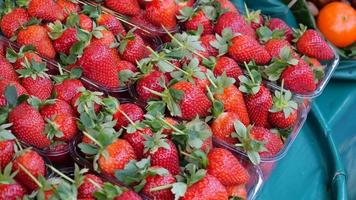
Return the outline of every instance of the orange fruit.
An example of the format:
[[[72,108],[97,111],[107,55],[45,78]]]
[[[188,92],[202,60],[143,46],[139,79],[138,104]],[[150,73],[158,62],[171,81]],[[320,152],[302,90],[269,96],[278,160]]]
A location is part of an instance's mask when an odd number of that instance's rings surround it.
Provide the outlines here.
[[[319,29],[329,41],[338,47],[346,47],[352,44],[356,41],[356,10],[349,5],[341,2],[332,2],[321,9],[317,19],[317,25]]]

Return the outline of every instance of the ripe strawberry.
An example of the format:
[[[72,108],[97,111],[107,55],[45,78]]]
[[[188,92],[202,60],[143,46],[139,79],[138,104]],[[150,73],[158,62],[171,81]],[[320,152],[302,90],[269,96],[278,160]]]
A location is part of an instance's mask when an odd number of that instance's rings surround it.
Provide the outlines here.
[[[148,128],[144,128],[143,130],[136,130],[136,131],[132,133],[128,133],[128,132],[124,134],[123,139],[124,139],[130,143],[134,150],[137,158],[140,159],[143,157],[144,149],[144,143],[146,140],[144,137],[144,135],[153,136],[153,132]]]
[[[16,31],[22,26],[27,23],[30,19],[28,12],[25,9],[21,8],[14,8],[9,12],[4,15],[1,20],[0,25],[2,33],[7,37],[10,38],[15,35]]]
[[[237,81],[239,80],[238,77],[242,75],[243,75],[243,73],[241,69],[236,62],[232,59],[226,56],[222,56],[222,57],[217,58],[213,71],[215,76],[220,76],[224,74],[225,73],[227,77],[229,77],[233,78]]]
[[[208,34],[201,36],[200,41],[202,46],[209,55],[208,57],[213,56],[215,57],[218,56],[218,50],[214,48],[211,44],[211,42],[217,41],[216,40],[216,39],[215,35],[211,34]]]
[[[234,4],[229,0],[215,0],[220,3],[221,7],[221,9],[226,10],[228,12],[234,12],[238,13],[238,12]]]
[[[121,14],[126,15],[133,16],[137,15],[140,11],[140,8],[137,0],[106,0],[105,3],[106,6],[111,9]]]
[[[136,15],[131,18],[131,22],[138,25],[142,27],[144,27],[148,30],[150,30],[153,35],[161,34],[161,28],[160,26],[158,27],[151,22],[146,16],[146,11],[143,10],[139,12],[140,13]],[[142,35],[146,35],[148,34],[144,31],[141,31],[139,28],[136,33]],[[130,27],[133,28],[135,27]]]
[[[116,67],[120,59],[118,53],[113,49],[106,45],[99,42],[92,42],[89,46],[85,48],[82,56],[79,60],[78,64],[82,67],[83,71],[83,75],[87,78],[105,87],[114,88],[119,86],[119,82],[117,74],[117,70]]]
[[[18,77],[15,70],[14,69],[12,65],[8,62],[4,56],[0,55],[0,79],[2,79],[10,81],[17,81]]]
[[[261,127],[254,127],[252,128],[251,137],[254,139],[265,143],[264,145],[267,150],[259,153],[262,156],[272,156],[277,154],[284,146],[284,145],[281,139],[277,134],[273,133],[269,130],[265,128]]]
[[[16,71],[20,74],[21,82],[22,86],[26,89],[29,94],[35,96],[41,100],[43,101],[44,100],[48,99],[51,95],[52,89],[53,87],[52,82],[47,73],[46,64],[42,62],[38,63],[37,62],[33,60],[30,62],[27,60],[25,60],[24,65],[24,69],[20,69]]]
[[[228,196],[231,197],[236,197],[242,199],[247,199],[247,193],[246,186],[244,185],[237,185],[233,186],[227,186],[226,189],[228,193]]]
[[[98,31],[100,31],[102,36],[98,37],[95,37],[95,34],[91,41],[92,43],[99,42],[102,44],[108,46],[109,48],[111,44],[115,43],[116,40],[115,37],[112,32],[106,29],[105,27],[101,26],[102,27],[97,27],[95,28],[93,32],[97,31],[95,29],[99,29]]]
[[[130,123],[128,119],[126,118],[128,117],[134,122],[141,121],[143,118],[144,113],[142,109],[142,108],[135,104],[131,103],[125,103],[119,105],[118,110],[113,116],[114,120],[117,120],[117,122],[115,126],[115,128],[119,130],[121,128],[127,127]],[[123,115],[125,114],[126,116]]]
[[[42,62],[42,58],[36,53],[32,50],[35,50],[30,46],[22,46],[18,52],[11,48],[8,48],[6,52],[6,57],[9,62],[14,64],[13,65],[14,69],[22,69],[24,68],[23,64],[27,58],[28,61],[36,60],[34,61],[38,62]]]
[[[314,76],[314,80],[315,84],[319,84],[322,79],[324,78],[325,74],[325,66],[320,63],[317,59],[304,56],[303,59],[311,68],[313,72]]]
[[[15,143],[14,140],[0,140],[0,150],[1,154],[0,163],[0,169],[4,169],[6,165],[8,165],[11,161],[12,160],[15,153],[14,148]],[[0,137],[3,137],[1,134]]]
[[[214,29],[216,33],[220,35],[222,34],[224,29],[228,28],[231,29],[233,34],[239,33],[246,36],[250,36],[252,39],[256,39],[256,34],[254,30],[250,27],[242,16],[237,12],[226,12],[218,18]]]
[[[0,107],[2,107],[8,104],[7,100],[5,96],[5,92],[7,87],[10,86],[14,86],[16,88],[17,96],[20,96],[27,93],[26,89],[22,87],[19,83],[15,81],[11,81],[3,79],[0,79]]]
[[[121,37],[120,42],[119,51],[122,59],[130,62],[134,64],[139,61],[145,56],[146,48],[143,40],[140,35],[132,33],[133,30],[131,30],[123,37]]]
[[[16,180],[21,183],[27,188],[31,191],[32,191],[38,188],[38,186],[34,181],[24,170],[25,169],[33,176],[36,178],[39,176],[45,176],[46,172],[45,163],[42,157],[35,151],[28,149],[29,150],[24,150],[21,154],[14,159],[13,164],[13,169],[14,171],[18,170],[18,172],[15,177]],[[38,138],[35,139],[38,140]]]
[[[74,117],[74,111],[70,105],[70,104],[63,100],[59,99],[54,99],[56,100],[50,100],[44,103],[40,108],[40,112],[44,119],[45,118],[52,118],[57,115],[63,115],[61,114],[69,115],[73,117]]]
[[[115,171],[118,170],[124,169],[125,165],[130,161],[136,159],[135,153],[133,148],[126,140],[118,139],[106,147],[105,149],[108,155],[107,157],[101,154],[98,160],[99,167],[100,169],[105,175],[114,176]]]
[[[271,39],[265,44],[265,48],[269,54],[273,57],[275,57],[280,58],[280,54],[283,48],[290,48],[290,53],[291,53],[293,58],[299,58],[299,56],[294,50],[292,47],[292,46],[287,40],[281,39]]]
[[[124,28],[119,19],[118,19],[114,16],[110,14],[102,14],[98,17],[97,22],[97,23],[99,26],[103,26],[105,27],[115,35],[121,34],[124,35],[126,34],[126,32]]]
[[[177,6],[174,0],[153,0],[149,2],[148,2],[146,6],[146,15],[149,21],[155,25],[160,27],[163,26],[167,28],[168,29],[172,29],[176,27],[177,23],[176,16]]]
[[[315,91],[316,87],[316,85],[314,81],[314,76],[313,72],[309,66],[304,60],[300,59],[299,58],[298,63],[298,64],[294,66],[290,66],[282,72],[280,79],[280,80],[284,80],[285,86],[285,88],[291,90],[292,92],[296,92],[304,94],[309,93]]]
[[[310,30],[306,30],[306,27],[301,26],[301,30],[299,30],[295,31],[296,39],[296,44],[297,50],[301,53],[306,55],[310,57],[313,57],[319,60],[330,60],[334,58],[334,53],[332,49],[317,31],[309,29]]]
[[[130,62],[124,60],[120,60],[122,61],[119,61],[119,63],[117,67],[118,71],[119,72],[123,70],[128,70],[132,72],[137,72],[137,67],[133,64]]]
[[[168,123],[173,126],[175,126],[179,124],[179,122],[173,118],[169,117],[165,117],[164,120]],[[163,134],[168,135],[168,136],[172,134],[173,130],[171,128],[167,127],[168,128],[164,128],[162,131]]]
[[[223,185],[228,186],[234,185],[247,184],[248,180],[249,180],[249,176],[248,172],[243,166],[231,152],[225,149],[219,148],[214,148],[209,152],[208,157],[209,162],[207,168],[207,173],[217,178]]]
[[[173,175],[169,172],[165,173],[167,174],[161,175],[157,174],[155,175],[149,175],[146,179],[146,183],[142,190],[142,193],[148,197],[152,199],[162,200],[167,199],[174,199],[174,195],[172,193],[169,189],[165,189],[151,192],[153,191],[150,190],[157,187],[175,183],[176,181]],[[153,166],[152,169],[157,169],[160,167],[156,166]]]
[[[268,28],[272,30],[272,31],[277,30],[281,30],[285,32],[284,34],[287,41],[290,42],[293,40],[293,32],[291,28],[282,20],[278,18],[273,18],[268,21],[267,20],[267,24]]]
[[[0,44],[0,55],[5,56],[6,54],[6,50],[9,46],[9,43],[5,41],[2,41],[1,39]]]
[[[167,78],[166,77],[162,72],[157,71],[153,71],[153,72],[146,74],[140,79],[139,80],[136,85],[136,91],[138,95],[140,100],[145,101],[149,100],[150,99],[155,99],[159,98],[159,96],[151,93],[151,92],[145,89],[146,88],[153,90],[157,92],[162,92],[165,90],[164,89],[160,84],[160,79],[164,80],[164,82],[168,82]]]
[[[225,112],[221,114],[212,122],[211,127],[213,134],[214,137],[219,139],[230,144],[234,144],[238,141],[236,139],[231,137],[231,135],[234,131],[234,122],[240,119],[237,113],[231,112]]]
[[[102,179],[99,177],[93,174],[87,174],[85,175],[84,175],[83,179],[79,187],[78,188],[78,196],[76,196],[80,199],[93,198],[93,193],[99,189],[90,181],[96,182],[94,183],[98,184],[96,185],[103,186],[104,183]]]
[[[213,24],[211,20],[209,18],[204,12],[203,10],[194,11],[193,8],[189,7],[185,8],[180,11],[180,15],[176,17],[181,21],[179,22],[184,22],[184,26],[185,30],[190,31],[197,31],[199,26],[202,26],[203,30],[202,35],[211,34],[213,34]]]
[[[192,185],[188,187],[187,191],[181,199],[182,200],[224,200],[228,199],[228,195],[226,190],[224,186],[220,183],[218,179],[208,174],[205,177]]]
[[[151,160],[151,165],[162,167],[168,170],[172,175],[178,175],[180,170],[179,165],[179,157],[177,149],[173,142],[170,140],[165,138],[166,136],[167,135],[163,135],[158,132],[158,133],[154,134],[152,137],[148,135],[143,135],[143,136],[146,140],[144,143],[145,148],[144,151],[144,156],[146,157],[150,156]]]
[[[44,20],[44,21],[53,22],[57,20],[61,20],[60,21],[64,20],[65,16],[63,12],[62,7],[52,0],[31,0],[28,5],[28,12],[30,16]]]
[[[50,37],[53,41],[53,46],[56,52],[58,53],[62,53],[69,54],[71,48],[74,44],[78,42],[77,33],[77,29],[75,28],[68,28],[64,29],[62,24],[60,22],[56,22],[56,23],[47,25],[51,31],[49,34]]]
[[[79,17],[79,26],[80,28],[89,32],[91,32],[93,27],[93,20],[92,22],[91,18],[84,14],[80,14],[78,15]]]
[[[12,164],[8,164],[4,170],[1,169],[0,175],[2,179],[2,180],[0,184],[0,199],[3,200],[12,200],[21,199],[25,196],[26,192],[26,189],[20,184],[13,179],[13,176],[15,176],[15,173],[11,174],[12,168]]]
[[[80,9],[79,4],[73,2],[69,0],[57,0],[56,3],[61,7],[64,17],[65,18],[66,18],[72,13],[76,13],[80,11]]]
[[[50,141],[43,133],[45,126],[44,120],[43,119],[39,112],[27,103],[22,103],[13,109],[9,114],[9,122],[13,124],[12,129],[13,134],[20,140],[24,142],[29,145],[32,145],[39,148],[44,148],[50,146]]]
[[[226,112],[233,112],[237,114],[238,114],[240,120],[243,124],[247,125],[251,122],[250,121],[249,117],[244,98],[243,94],[241,93],[235,85],[231,85],[231,86],[224,88],[223,93],[219,94],[220,93],[217,93],[213,96],[218,100],[220,100],[223,104],[225,113]]]
[[[47,33],[47,29],[45,27],[38,25],[31,25],[19,31],[17,38],[17,42],[21,45],[33,45],[36,49],[37,52],[46,57],[54,59],[55,55],[55,51],[51,41]]]
[[[65,101],[68,103],[70,103],[74,96],[78,93],[79,93],[79,89],[84,87],[81,81],[77,79],[67,79],[63,81],[63,82],[55,84],[53,90],[53,92],[58,96],[56,96],[57,98]]]
[[[123,191],[123,192],[120,196],[116,197],[115,196],[115,200],[129,200],[127,199],[134,200],[142,200],[141,196],[140,196],[135,192],[131,190],[125,190],[127,191]]]
[[[67,142],[74,138],[78,130],[75,118],[70,115],[66,114],[58,114],[51,118],[47,118],[46,121],[47,123],[45,129],[45,134],[46,132],[48,138],[53,139],[57,141],[62,141]]]

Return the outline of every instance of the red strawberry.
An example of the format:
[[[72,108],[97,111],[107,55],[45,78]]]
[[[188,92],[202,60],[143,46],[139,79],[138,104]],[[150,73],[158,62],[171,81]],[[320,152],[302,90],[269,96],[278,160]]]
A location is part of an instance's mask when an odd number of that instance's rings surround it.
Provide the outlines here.
[[[16,31],[22,26],[27,23],[30,19],[29,15],[25,9],[21,8],[14,8],[9,12],[4,15],[1,20],[0,25],[2,33],[7,37],[10,38],[15,35]]]
[[[297,31],[296,32],[297,39],[296,46],[299,52],[306,55],[310,57],[313,57],[319,60],[330,60],[334,58],[334,53],[332,49],[317,31],[309,29],[310,30],[306,30],[306,27],[301,26],[301,30]]]
[[[164,168],[168,170],[172,175],[178,175],[180,170],[179,165],[179,158],[177,149],[173,142],[170,140],[165,138],[166,136],[159,133],[155,133],[152,137],[148,135],[143,135],[143,136],[146,140],[144,143],[145,147],[144,152],[144,156],[146,157],[150,156],[151,160],[151,164],[155,166],[159,166]]]
[[[79,60],[79,64],[83,70],[83,75],[87,78],[105,87],[114,88],[119,86],[119,82],[117,74],[117,70],[116,67],[120,59],[118,53],[113,49],[106,45],[99,42],[93,42],[86,48],[85,48],[82,56]]]
[[[39,18],[45,21],[54,22],[52,21],[60,20],[60,21],[64,20],[65,16],[63,12],[62,7],[58,5],[55,1],[51,0],[31,0],[28,5],[28,11],[31,17]]]
[[[131,22],[138,25],[146,28],[146,29],[151,31],[151,34],[155,35],[157,34],[161,34],[161,28],[160,26],[158,27],[151,22],[146,16],[146,11],[140,11],[140,13],[139,14],[134,16],[131,18]],[[135,32],[141,35],[147,35],[147,32],[143,31],[142,31],[139,29]]]
[[[2,41],[1,39],[0,44],[0,55],[5,56],[6,54],[6,50],[9,46],[9,43],[5,41]]]
[[[72,13],[76,13],[80,11],[80,8],[78,4],[76,3],[71,2],[73,1],[67,0],[57,0],[56,3],[61,7],[64,17],[65,18]]]
[[[116,122],[115,128],[119,130],[121,128],[127,127],[130,123],[127,117],[131,119],[134,122],[141,121],[143,118],[144,113],[142,109],[142,108],[135,104],[131,103],[123,103],[125,104],[120,104],[118,108],[117,109],[118,111],[113,115],[113,119],[118,121]]]
[[[48,138],[53,139],[53,138],[58,141],[62,141],[67,142],[71,140],[76,134],[78,130],[75,118],[70,115],[66,114],[58,114],[51,118],[47,118],[46,121],[47,123],[45,129],[45,134],[46,132]]]
[[[18,69],[22,69],[24,68],[23,64],[24,65],[26,59],[31,62],[33,60],[34,60],[39,63],[40,62],[42,62],[42,58],[36,53],[34,52],[32,47],[30,46],[22,46],[18,52],[11,48],[8,48],[6,51],[6,56],[7,60],[11,63],[13,63],[13,67],[17,70]]]
[[[202,26],[203,30],[202,35],[211,34],[213,34],[213,25],[211,20],[206,15],[203,10],[201,10],[194,12],[193,8],[186,8],[180,11],[181,15],[177,17],[179,18],[181,22],[185,22],[184,23],[185,30],[190,31],[195,30],[193,31],[197,31],[199,26]]]
[[[68,103],[72,102],[71,101],[78,92],[79,94],[79,89],[84,87],[81,81],[77,79],[67,79],[62,82],[54,85],[53,91],[57,96],[57,98],[65,101]]]
[[[106,158],[106,156],[100,155],[98,161],[100,169],[105,175],[114,176],[115,171],[118,170],[124,169],[125,165],[130,161],[136,159],[135,153],[133,148],[126,140],[118,139],[106,147],[105,149],[108,155]]]
[[[47,33],[47,29],[45,27],[38,25],[31,25],[19,31],[17,38],[17,42],[21,45],[33,45],[36,49],[37,52],[46,57],[50,58],[54,58],[56,53],[55,52],[54,48],[50,39]]]
[[[262,156],[271,156],[275,155],[280,152],[280,151],[284,146],[284,145],[281,139],[277,134],[273,133],[267,129],[262,127],[254,127],[252,128],[251,137],[254,139],[266,143],[264,144],[265,148],[269,151],[260,152],[259,154]]]
[[[178,121],[173,118],[169,117],[165,117],[164,120],[168,123],[173,126],[175,126],[179,124]],[[168,127],[164,129],[163,128],[162,133],[167,135],[168,135],[168,136],[172,134],[173,130],[170,128]]]
[[[245,19],[250,26],[255,30],[256,30],[264,24],[264,20],[261,14],[261,10],[254,11],[250,11],[246,5],[245,10],[246,12]]]
[[[224,74],[225,73],[227,77],[229,77],[233,78],[237,81],[239,80],[238,77],[242,75],[243,75],[243,73],[241,69],[236,62],[232,59],[228,57],[224,56],[217,58],[213,71],[215,76],[220,76]]]
[[[234,144],[238,141],[236,139],[231,137],[231,135],[234,131],[234,122],[238,120],[239,120],[239,115],[233,112],[226,112],[221,114],[212,122],[211,127],[213,134],[214,137],[219,139],[230,144]]]
[[[13,179],[13,176],[15,176],[15,173],[11,174],[12,168],[12,164],[8,164],[4,170],[1,169],[1,171],[0,175],[2,178],[2,180],[0,184],[0,199],[3,200],[12,200],[21,199],[25,196],[26,192],[26,189],[20,184]]]
[[[74,111],[70,105],[69,103],[60,99],[56,99],[52,101],[50,100],[46,102],[45,103],[45,104],[41,106],[40,111],[41,115],[45,118],[53,118],[54,116],[63,114],[67,115],[74,116]]]
[[[256,34],[254,30],[248,25],[244,19],[239,13],[235,12],[226,12],[218,18],[217,22],[215,26],[215,32],[221,35],[224,29],[228,28],[232,30],[233,34],[239,33],[243,35],[249,36],[253,39],[257,38],[256,37]]]
[[[214,148],[209,152],[208,157],[209,162],[207,168],[207,173],[217,178],[223,185],[228,186],[234,185],[247,184],[249,179],[249,175],[248,172],[238,160],[231,152],[225,149],[219,148]]]
[[[124,139],[130,143],[134,150],[137,158],[140,159],[143,157],[144,149],[144,143],[146,140],[144,137],[144,135],[153,136],[153,132],[148,128],[144,128],[143,130],[136,130],[135,132],[131,133],[126,133],[124,134],[123,139]]]
[[[4,140],[0,141],[0,150],[1,154],[0,163],[0,169],[4,169],[6,165],[10,163],[13,158],[15,152],[14,149],[15,142],[12,140]],[[0,137],[4,137],[2,136],[0,135]]]
[[[144,88],[147,88],[153,90],[157,92],[163,92],[164,90],[164,88],[159,84],[160,79],[162,79],[166,82],[169,82],[162,72],[156,71],[154,71],[150,73],[143,76],[137,83],[136,87],[136,91],[138,95],[141,100],[146,101],[150,99],[157,99],[158,97],[157,95],[153,94],[149,91]]]
[[[215,0],[220,3],[222,9],[223,9],[229,12],[234,12],[238,13],[238,12],[234,4],[229,0]]]
[[[123,70],[128,70],[133,72],[137,72],[137,67],[133,64],[130,62],[124,60],[120,60],[118,65],[117,68],[119,72]]]
[[[47,25],[50,27],[51,31],[49,35],[53,41],[53,46],[56,52],[58,53],[62,53],[69,54],[71,48],[74,44],[78,42],[77,33],[77,29],[73,28],[62,29],[64,28],[60,22],[57,22],[54,24]]]
[[[303,60],[307,62],[310,66],[313,72],[314,76],[314,80],[316,84],[319,84],[322,79],[324,78],[325,74],[325,66],[320,63],[317,59],[308,57],[303,57]]]
[[[181,199],[182,200],[224,200],[228,199],[228,195],[226,190],[224,186],[220,183],[218,179],[208,174],[205,177],[192,185],[188,187],[187,191]]]
[[[99,189],[90,181],[96,182],[94,183],[98,184],[96,185],[103,186],[104,183],[102,179],[99,177],[93,174],[87,174],[85,175],[84,175],[83,179],[79,187],[78,188],[78,198],[81,199],[90,198],[94,198],[93,193]]]
[[[12,129],[13,134],[20,140],[30,145],[40,148],[44,148],[50,146],[50,141],[43,133],[45,126],[44,120],[38,111],[28,104],[26,103],[22,103],[13,109],[9,114],[9,122],[13,124]]]
[[[111,9],[121,14],[126,15],[133,16],[137,15],[140,11],[140,8],[137,0],[106,0],[105,3],[106,6]]]
[[[17,96],[20,96],[27,93],[26,89],[22,87],[19,83],[15,81],[11,81],[3,79],[1,79],[0,82],[0,107],[2,107],[4,106],[8,103],[5,96],[5,91],[8,85],[9,86],[14,86],[16,88]]]
[[[139,61],[143,58],[145,57],[146,47],[143,40],[140,35],[132,33],[133,29],[132,31],[130,31],[123,37],[120,40],[121,43],[119,47],[119,51],[122,59],[130,62],[134,64]]]
[[[172,29],[176,27],[177,23],[176,16],[177,6],[174,0],[153,0],[149,2],[148,2],[146,6],[146,15],[149,21],[153,23],[155,25],[160,27],[163,26],[167,28],[168,29]]]
[[[282,20],[278,18],[272,18],[267,22],[268,28],[272,30],[272,31],[277,30],[282,30],[286,32],[284,34],[287,41],[290,42],[293,40],[293,33],[291,28]]]
[[[124,35],[126,34],[126,32],[124,28],[119,19],[118,19],[114,16],[110,14],[102,14],[98,17],[97,22],[99,26],[104,26],[115,35],[121,34]]]
[[[100,31],[102,36],[98,37],[93,37],[91,41],[93,43],[97,42],[97,41],[104,45],[108,46],[108,47],[116,41],[115,38],[115,37],[111,31],[105,29],[105,27],[100,26],[102,27],[97,27],[95,28],[100,30],[98,31]]]
[[[125,190],[127,191],[123,191],[123,192],[120,196],[116,197],[115,196],[115,200],[129,200],[127,199],[134,200],[142,200],[141,196],[140,196],[135,192],[131,190]]]
[[[15,177],[16,180],[24,185],[31,191],[32,191],[38,188],[38,186],[34,181],[26,172],[26,171],[36,178],[39,176],[45,176],[46,172],[45,163],[42,157],[36,152],[32,150],[29,149],[24,151],[21,155],[17,156],[13,162],[13,169],[14,171],[18,170],[18,172]],[[38,140],[38,138],[35,139]]]
[[[217,41],[216,40],[216,39],[215,35],[210,34],[206,34],[206,35],[201,36],[200,41],[202,46],[209,55],[209,57],[212,56],[218,56],[218,50],[214,48],[211,44],[211,42]]]
[[[237,197],[243,199],[247,199],[247,193],[246,186],[244,185],[236,185],[234,186],[230,186],[226,187],[227,193],[228,191],[228,196],[231,197]]]
[[[316,85],[314,81],[314,76],[313,72],[309,66],[304,60],[300,59],[299,58],[298,63],[298,64],[294,66],[290,66],[282,72],[280,79],[280,80],[284,80],[285,88],[291,90],[292,92],[296,92],[304,94],[309,93],[315,91],[316,87]]]
[[[213,96],[218,100],[220,100],[223,104],[225,113],[226,112],[232,112],[237,113],[241,122],[246,125],[250,124],[249,114],[248,113],[245,102],[243,94],[241,93],[235,85],[231,85],[231,86],[224,88],[222,93],[221,94],[217,93]]]
[[[0,55],[0,79],[2,79],[12,81],[17,81],[18,78],[16,72],[13,68],[11,64],[8,62],[4,56]]]
[[[93,20],[92,22],[91,18],[84,14],[80,14],[78,15],[79,17],[79,27],[84,30],[91,32],[93,27]]]
[[[299,56],[293,49],[291,44],[287,41],[283,39],[271,39],[265,44],[265,48],[272,57],[275,57],[280,58],[280,54],[282,49],[288,47],[286,48],[290,48],[291,53],[294,59],[295,58],[299,58]]]

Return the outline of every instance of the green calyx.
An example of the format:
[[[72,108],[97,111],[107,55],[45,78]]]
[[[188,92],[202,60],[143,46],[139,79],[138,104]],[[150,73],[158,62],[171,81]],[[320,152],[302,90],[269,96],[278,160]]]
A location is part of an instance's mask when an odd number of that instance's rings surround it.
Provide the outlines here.
[[[166,140],[167,135],[162,134],[161,132],[158,132],[153,135],[154,136],[145,135],[147,134],[141,135],[145,138],[144,147],[144,153],[150,152],[148,153],[153,154],[160,148],[164,148],[168,150],[171,148],[169,144],[167,142],[167,138]]]
[[[49,34],[48,32],[49,37],[53,40],[55,40],[61,37],[62,33],[64,32],[66,28],[64,26],[61,22],[61,21],[58,20],[53,23],[49,23],[48,26],[50,30]]]
[[[205,73],[201,71],[201,69],[199,65],[199,62],[197,58],[193,58],[188,64],[186,62],[183,66],[182,69],[180,69],[176,71],[171,72],[170,74],[175,80],[179,81],[183,81],[184,80],[193,83],[195,83],[194,77],[195,78],[202,80],[207,78],[206,77]]]
[[[98,200],[114,200],[115,198],[120,196],[126,190],[128,189],[121,187],[120,187],[109,182],[105,182],[102,187],[98,188],[98,190],[93,193],[94,197]]]
[[[260,157],[259,152],[264,152],[268,150],[265,147],[263,142],[251,138],[251,132],[253,127],[254,126],[250,125],[247,127],[241,122],[237,120],[237,121],[234,122],[234,126],[235,132],[231,134],[232,137],[238,139],[240,143],[236,144],[235,145],[235,146],[240,147],[245,151],[247,155],[250,160],[254,165],[258,165],[260,162]]]
[[[119,51],[121,55],[125,52],[128,42],[135,40],[136,36],[135,37],[134,33],[136,30],[136,28],[132,28],[134,29],[129,30],[125,36],[120,35],[119,39],[118,37],[119,43]]]
[[[191,7],[187,6],[183,8],[179,11],[180,15],[177,15],[177,19],[181,22],[185,22],[192,19],[192,18],[196,12],[197,10]]]
[[[239,76],[240,84],[239,90],[244,93],[251,95],[254,95],[258,93],[260,89],[260,87],[262,83],[262,78],[261,73],[253,69],[254,70],[250,70],[250,68],[247,63],[244,63],[245,66],[248,72],[249,78],[243,75]]]
[[[254,23],[260,23],[260,20],[261,10],[251,11],[250,10],[247,6],[245,2],[244,6],[245,8],[245,15],[244,17],[245,19],[249,24]]]
[[[78,68],[73,68],[69,73],[65,72],[63,74],[63,71],[60,75],[52,76],[52,79],[58,84],[59,84],[66,80],[75,79],[79,79],[82,75],[82,69]],[[59,68],[61,68],[60,64],[58,67]]]
[[[273,113],[283,111],[285,119],[286,118],[288,118],[294,111],[298,109],[298,104],[294,101],[292,99],[292,93],[288,90],[286,90],[282,87],[284,86],[284,82],[282,79],[282,84],[281,89],[280,91],[276,90],[274,93],[273,100],[273,105],[272,107],[269,111]]]
[[[0,184],[11,184],[15,183],[14,178],[18,172],[19,171],[12,172],[12,164],[11,162],[2,170],[4,171],[0,171]]]
[[[6,121],[7,119],[7,115],[10,110],[28,99],[28,97],[29,96],[25,95],[18,96],[18,93],[16,87],[13,85],[10,84],[5,87],[4,95],[7,102],[7,106],[0,108],[0,109],[2,112],[0,114],[0,122],[2,123]]]
[[[67,18],[66,21],[66,26],[68,27],[75,28],[79,27],[79,21],[80,23],[79,15],[76,13],[70,13]]]
[[[3,141],[13,140],[16,139],[16,138],[9,129],[12,125],[13,124],[9,123],[7,124],[1,124],[0,127],[0,142]]]
[[[102,11],[100,6],[84,5],[81,12],[82,13],[87,15],[91,18],[95,20],[101,15]]]
[[[210,45],[216,49],[218,49],[219,55],[220,56],[225,55],[228,51],[228,49],[231,44],[231,39],[235,38],[234,37],[234,35],[231,29],[229,28],[227,28],[223,30],[221,36],[217,34],[216,35],[216,40],[210,42]]]
[[[53,140],[56,136],[56,138],[60,138],[64,137],[64,133],[60,130],[58,124],[57,124],[53,121],[52,120],[47,118],[46,120],[45,118],[46,123],[45,128],[45,133],[47,134],[47,138],[51,140]],[[54,118],[55,120],[55,117]]]
[[[308,27],[302,24],[299,24],[299,29],[297,29],[293,28],[292,31],[293,29],[293,34],[294,38],[293,42],[297,42],[299,39],[305,32],[308,28],[306,28]]]
[[[26,45],[22,46],[21,47],[17,53],[13,48],[7,48],[6,52],[6,56],[7,60],[11,63],[15,63],[18,59],[23,57],[25,52],[33,52],[35,51],[35,47],[33,45],[29,45],[25,46]]]
[[[78,113],[82,113],[84,112],[91,113],[95,113],[94,109],[94,105],[96,104],[101,105],[102,103],[102,99],[103,93],[101,92],[94,92],[87,90],[84,88],[83,88],[78,91],[81,93],[81,94],[77,100],[76,99],[75,105],[77,108]]]
[[[25,61],[22,64],[24,68],[25,69],[19,69],[15,71],[21,76],[18,77],[23,78],[31,78],[35,80],[37,78],[49,78],[49,75],[45,72],[48,71],[48,70],[45,63],[41,62],[36,62],[33,58],[31,62],[26,58],[25,57]]]
[[[262,26],[256,30],[257,36],[258,34],[259,39],[262,43],[266,43],[268,41],[272,39],[285,39],[285,30],[281,30],[277,29],[273,31],[271,31],[268,27],[264,26]]]

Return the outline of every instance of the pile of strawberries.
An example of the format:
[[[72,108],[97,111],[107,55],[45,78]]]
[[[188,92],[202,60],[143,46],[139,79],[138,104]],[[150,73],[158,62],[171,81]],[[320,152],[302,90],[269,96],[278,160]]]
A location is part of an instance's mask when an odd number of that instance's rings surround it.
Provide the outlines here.
[[[294,130],[309,102],[295,97],[292,93],[311,94],[319,87],[319,82],[324,79],[324,67],[321,63],[334,59],[334,52],[315,30],[307,30],[302,24],[300,29],[292,29],[283,20],[263,16],[260,11],[252,11],[246,8],[246,15],[241,14],[229,0],[215,0],[185,1],[165,0],[139,1],[105,0],[102,5],[130,18],[124,19],[105,12],[101,6],[94,6],[67,0],[30,0],[26,1],[5,1],[0,23],[2,34],[14,43],[3,38],[0,47],[0,152],[4,155],[0,159],[1,176],[4,180],[0,185],[0,199],[32,198],[51,199],[138,199],[145,198],[161,200],[178,199],[188,200],[193,199],[246,199],[255,171],[253,165],[259,165],[261,158],[271,158],[283,151],[285,141]],[[69,151],[69,142],[77,155],[91,163],[90,171],[76,167],[74,176],[70,177],[49,166],[59,176],[55,178],[47,178],[44,157],[52,152]],[[113,97],[104,92],[128,87],[130,93],[117,96],[131,95],[130,100]],[[152,28],[165,31],[161,38],[166,43],[157,45],[157,35],[146,34]],[[278,84],[281,89],[271,89],[270,83]],[[233,152],[221,147],[227,147],[238,150]],[[68,161],[53,159],[58,163]],[[22,151],[22,146],[30,147]]]

